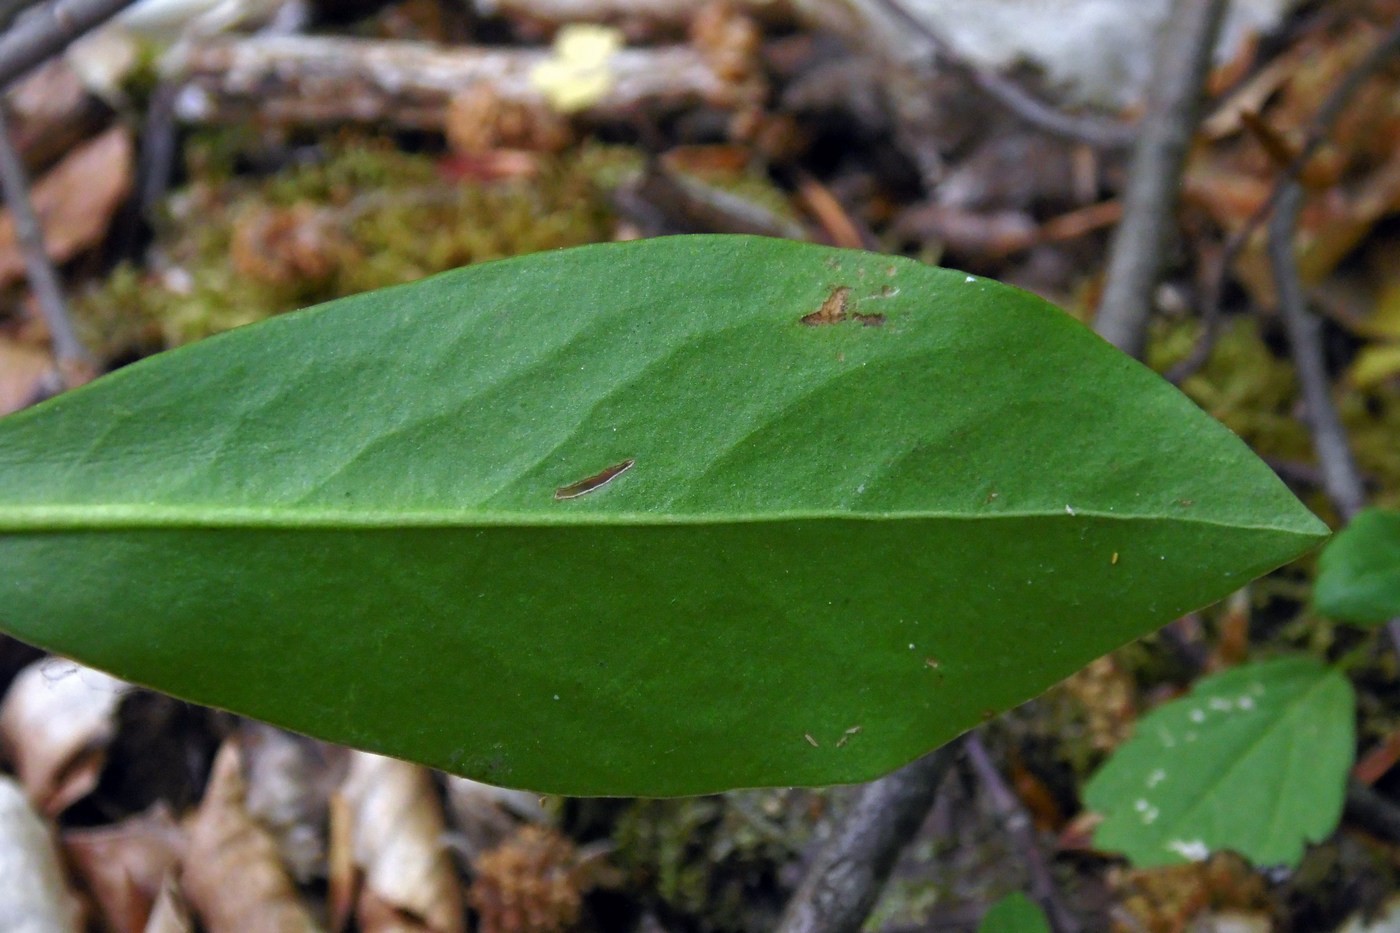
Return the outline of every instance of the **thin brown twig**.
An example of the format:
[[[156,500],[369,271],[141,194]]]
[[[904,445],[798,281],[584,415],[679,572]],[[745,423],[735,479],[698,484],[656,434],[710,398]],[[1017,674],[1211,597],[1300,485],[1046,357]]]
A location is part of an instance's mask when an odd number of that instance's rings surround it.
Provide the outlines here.
[[[66,387],[88,381],[93,375],[93,358],[74,330],[58,276],[47,252],[43,231],[31,201],[27,174],[21,159],[12,142],[6,116],[0,106],[0,184],[14,224],[15,235],[25,263],[30,286],[49,330],[61,380]]]
[[[1400,20],[1383,37],[1331,92],[1310,120],[1302,144],[1296,155],[1281,172],[1265,200],[1225,242],[1218,257],[1206,272],[1201,304],[1202,333],[1189,355],[1167,372],[1167,378],[1174,383],[1180,383],[1203,367],[1213,352],[1220,330],[1225,279],[1234,263],[1255,233],[1277,207],[1287,185],[1297,179],[1327,138],[1359,89],[1393,56],[1400,52]]]
[[[1304,195],[1301,184],[1291,179],[1283,188],[1269,228],[1268,249],[1281,317],[1287,333],[1305,408],[1304,415],[1321,468],[1323,487],[1343,520],[1348,521],[1365,505],[1366,495],[1360,472],[1354,460],[1346,433],[1334,404],[1321,341],[1321,321],[1309,311],[1296,260],[1294,238]]]
[[[776,933],[856,933],[864,923],[901,851],[919,829],[932,806],[940,784],[957,756],[959,745],[955,743],[939,749],[885,777],[864,786],[850,811],[843,817],[830,841],[823,847],[785,911]]]
[[[1083,926],[1062,900],[1040,844],[1036,837],[1033,820],[994,764],[979,736],[974,733],[965,738],[964,745],[970,763],[1003,825],[1025,861],[1030,883],[1030,893],[1043,909],[1056,933],[1079,933]]]
[[[1323,488],[1344,522],[1349,522],[1366,504],[1365,487],[1345,430],[1334,404],[1321,341],[1321,321],[1308,310],[1306,297],[1298,270],[1293,241],[1304,196],[1303,188],[1296,179],[1290,179],[1282,187],[1277,206],[1269,225],[1268,251],[1278,298],[1279,310],[1287,333],[1305,408],[1304,415],[1320,466]],[[1400,652],[1400,619],[1393,619],[1386,626],[1392,642]]]
[[[1123,201],[1123,219],[1114,234],[1102,297],[1094,325],[1099,335],[1133,357],[1141,357],[1146,346],[1153,297],[1164,265],[1165,256],[1177,232],[1177,204],[1187,155],[1199,121],[1204,88],[1227,0],[1177,0],[1156,54],[1146,108]]]
[[[105,22],[131,4],[135,0],[52,0],[26,13],[0,39],[0,90],[4,90],[13,82],[87,32]]]
[[[978,67],[959,56],[947,40],[921,19],[910,13],[900,0],[877,0],[878,4],[896,18],[922,36],[939,57],[941,63],[964,73],[978,89],[1021,120],[1049,134],[1104,149],[1122,149],[1131,146],[1137,135],[1137,127],[1122,123],[1068,114],[1037,98],[1016,83],[992,69]]]
[[[1400,807],[1372,787],[1353,778],[1348,780],[1345,799],[1345,813],[1348,818],[1362,824],[1370,831],[1394,843],[1400,843]]]

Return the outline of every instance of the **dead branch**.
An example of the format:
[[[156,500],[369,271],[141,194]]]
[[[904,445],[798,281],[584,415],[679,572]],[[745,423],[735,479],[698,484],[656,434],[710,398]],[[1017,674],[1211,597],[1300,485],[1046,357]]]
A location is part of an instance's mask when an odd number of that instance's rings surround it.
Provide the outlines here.
[[[977,88],[1008,111],[1030,125],[1052,135],[1106,149],[1125,148],[1137,137],[1137,127],[1068,114],[1037,98],[1019,85],[993,69],[978,67],[959,57],[949,43],[926,23],[909,12],[899,0],[876,0],[877,4],[925,40],[937,55],[940,64],[965,74]]]
[[[94,359],[74,330],[58,276],[46,249],[44,235],[30,197],[27,173],[10,136],[7,119],[0,107],[0,183],[14,223],[15,234],[23,256],[30,286],[49,330],[61,379],[66,387],[90,381],[95,373]]]
[[[833,836],[818,855],[788,906],[776,933],[854,933],[862,927],[902,849],[918,831],[934,801],[939,785],[957,756],[959,744],[945,746],[862,789],[853,806],[836,828]]]
[[[1141,357],[1146,344],[1152,300],[1164,263],[1164,258],[1176,232],[1176,212],[1181,180],[1190,145],[1199,120],[1203,90],[1227,0],[1177,0],[1157,52],[1147,104],[1123,202],[1123,220],[1114,235],[1102,299],[1094,325],[1100,335],[1133,357]]]
[[[0,90],[7,88],[12,82],[63,49],[77,38],[111,18],[131,4],[135,0],[54,0],[23,14],[12,28],[0,36]]]
[[[653,28],[685,28],[699,11],[712,4],[713,0],[482,0],[477,4],[480,14],[499,15],[553,25],[577,22],[645,24]],[[791,11],[790,4],[776,0],[742,0],[734,5],[745,13],[770,17],[787,16]]]
[[[1307,302],[1297,266],[1293,240],[1303,199],[1303,190],[1295,180],[1284,185],[1270,225],[1268,250],[1282,319],[1287,333],[1305,407],[1304,415],[1322,471],[1323,487],[1342,518],[1347,521],[1365,506],[1366,494],[1360,473],[1352,455],[1346,432],[1334,405],[1321,342],[1321,321],[1307,309]]]
[[[1387,797],[1364,783],[1352,778],[1347,783],[1344,812],[1347,818],[1363,826],[1371,832],[1393,843],[1400,842],[1400,808]]]
[[[1283,170],[1263,204],[1226,240],[1218,258],[1207,271],[1201,310],[1202,334],[1191,353],[1167,373],[1167,379],[1178,384],[1199,370],[1209,359],[1219,335],[1225,280],[1233,264],[1255,233],[1277,207],[1286,187],[1298,178],[1330,134],[1356,93],[1387,61],[1400,52],[1400,20],[1346,76],[1328,96],[1310,121],[1304,136],[1304,142],[1297,154]]]
[[[1309,311],[1297,264],[1293,241],[1304,196],[1301,184],[1294,178],[1283,184],[1269,229],[1268,249],[1280,311],[1287,333],[1305,407],[1304,416],[1321,468],[1323,488],[1342,519],[1348,522],[1367,504],[1364,483],[1352,453],[1347,434],[1333,402],[1321,340],[1321,321]],[[1400,619],[1392,619],[1386,626],[1393,645],[1400,651]]]
[[[1063,902],[1041,846],[1037,838],[1031,817],[993,763],[978,735],[974,733],[967,737],[964,744],[970,762],[1005,830],[1014,840],[1018,851],[1025,860],[1030,882],[1031,894],[1045,911],[1056,933],[1079,933],[1083,926]]]
[[[427,43],[288,36],[209,40],[190,44],[172,64],[172,78],[184,85],[176,105],[177,116],[186,122],[227,123],[251,119],[274,124],[331,124],[349,122],[383,122],[406,128],[442,130],[450,100],[475,86],[487,87],[502,103],[544,109],[549,103],[532,81],[533,70],[550,56],[548,51],[434,46]],[[644,105],[653,113],[702,104],[723,107],[738,106],[752,99],[752,86],[725,79],[695,48],[676,46],[619,50],[610,58],[611,83],[602,96],[582,113],[601,120],[625,117]]]

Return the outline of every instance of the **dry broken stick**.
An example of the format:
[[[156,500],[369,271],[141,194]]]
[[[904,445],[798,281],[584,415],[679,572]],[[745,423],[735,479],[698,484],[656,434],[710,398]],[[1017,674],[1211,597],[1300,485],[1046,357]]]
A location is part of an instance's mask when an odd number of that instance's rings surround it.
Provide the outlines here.
[[[453,97],[480,88],[503,104],[545,109],[549,103],[531,75],[551,55],[547,50],[445,47],[413,42],[284,36],[213,40],[191,43],[172,64],[172,78],[184,85],[176,106],[177,117],[188,122],[234,123],[253,118],[271,124],[335,124],[347,122],[382,122],[405,128],[442,130]],[[723,107],[740,106],[752,99],[753,87],[726,79],[700,51],[684,46],[616,50],[608,61],[610,80],[601,94],[583,113],[597,120],[633,116],[644,105],[651,114],[703,104]]]
[[[1303,190],[1297,181],[1289,181],[1284,186],[1269,227],[1269,255],[1282,319],[1286,329],[1305,407],[1305,418],[1322,471],[1323,487],[1342,518],[1348,521],[1365,506],[1366,494],[1346,433],[1334,404],[1321,341],[1322,322],[1309,311],[1294,252],[1294,236],[1303,199]]]
[[[978,735],[974,733],[967,736],[964,745],[970,764],[987,793],[993,807],[1026,863],[1032,895],[1045,911],[1053,929],[1059,933],[1079,933],[1083,926],[1069,910],[1061,898],[1043,851],[1036,837],[1033,821],[1015,793],[1010,789],[993,763]]]
[[[49,258],[42,229],[31,200],[27,173],[10,137],[7,119],[0,107],[0,184],[14,223],[15,234],[25,262],[30,286],[49,330],[62,385],[68,387],[90,381],[95,374],[94,359],[74,330],[56,270]]]
[[[1050,134],[1104,149],[1127,148],[1137,136],[1137,127],[1105,120],[1068,114],[1041,100],[995,70],[976,66],[960,58],[949,43],[926,23],[909,12],[900,0],[876,0],[877,4],[927,41],[939,58],[940,63],[964,73],[976,87],[1007,110],[1030,125]]]
[[[1201,304],[1202,334],[1191,353],[1167,372],[1167,379],[1178,384],[1199,370],[1209,359],[1219,334],[1225,280],[1233,264],[1255,233],[1277,207],[1286,187],[1297,179],[1328,137],[1354,96],[1379,69],[1400,52],[1400,20],[1397,20],[1382,38],[1337,86],[1328,96],[1310,121],[1298,152],[1281,173],[1269,195],[1241,227],[1228,237],[1218,257],[1208,270]]]
[[[831,839],[821,849],[787,908],[776,933],[856,933],[864,923],[901,851],[923,824],[942,781],[957,756],[959,747],[956,743],[937,750],[887,776],[864,786],[851,808],[839,822]]]
[[[1103,294],[1094,325],[1100,335],[1131,356],[1141,357],[1145,348],[1152,301],[1164,264],[1164,257],[1176,233],[1176,210],[1186,157],[1199,120],[1203,90],[1227,0],[1177,0],[1157,51],[1147,105],[1123,201],[1123,219],[1114,235]]]
[[[0,37],[0,90],[7,88],[11,83],[45,60],[61,51],[82,35],[105,22],[132,4],[135,0],[53,0],[23,14],[14,25]]]
[[[1268,250],[1281,314],[1287,333],[1305,407],[1305,418],[1321,468],[1323,488],[1341,517],[1347,522],[1366,505],[1366,494],[1363,480],[1353,456],[1346,432],[1333,402],[1321,338],[1321,321],[1309,311],[1294,251],[1294,237],[1304,196],[1303,188],[1296,179],[1290,179],[1283,186],[1269,228]],[[1400,652],[1400,619],[1393,619],[1386,625],[1392,642]]]

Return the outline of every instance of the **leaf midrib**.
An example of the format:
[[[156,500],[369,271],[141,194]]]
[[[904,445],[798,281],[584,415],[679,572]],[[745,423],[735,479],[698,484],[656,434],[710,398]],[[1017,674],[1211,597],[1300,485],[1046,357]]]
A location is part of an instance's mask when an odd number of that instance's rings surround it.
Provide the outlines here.
[[[462,510],[309,510],[300,507],[258,508],[122,505],[81,505],[0,507],[0,534],[86,530],[127,530],[176,528],[364,530],[394,528],[590,527],[694,526],[808,522],[991,521],[1049,519],[1068,521],[1163,522],[1179,525],[1291,534],[1321,541],[1326,535],[1283,525],[1216,520],[1151,513],[1113,513],[1078,508],[1072,516],[1057,509],[977,513],[937,511],[850,512],[829,510],[674,514],[650,512],[605,512],[574,510],[563,504],[558,511],[504,512]]]

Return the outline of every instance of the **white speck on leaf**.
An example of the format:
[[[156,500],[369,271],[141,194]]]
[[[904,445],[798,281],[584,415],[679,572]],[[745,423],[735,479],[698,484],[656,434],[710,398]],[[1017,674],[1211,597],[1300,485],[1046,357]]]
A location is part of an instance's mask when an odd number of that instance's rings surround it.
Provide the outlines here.
[[[1068,515],[1073,516],[1076,514],[1073,508],[1068,504],[1065,505],[1065,510]]]
[[[1229,699],[1220,697],[1210,698],[1208,705],[1210,709],[1221,712],[1227,712],[1233,710],[1233,705]]]
[[[1198,724],[1204,722],[1206,717],[1204,711],[1199,709],[1194,709],[1189,712],[1189,717],[1191,721]]]
[[[971,275],[967,275],[965,279],[965,283],[972,283],[976,281],[976,277]]]
[[[1165,847],[1170,851],[1180,855],[1185,858],[1192,861],[1202,861],[1209,857],[1210,850],[1201,839],[1194,840],[1172,840],[1166,843]]]
[[[1255,706],[1255,702],[1253,698],[1246,695],[1238,698],[1237,703],[1238,708],[1242,710],[1252,710]]]
[[[1153,770],[1148,776],[1146,784],[1149,789],[1155,788],[1159,784],[1168,777],[1165,770],[1159,768]]]

